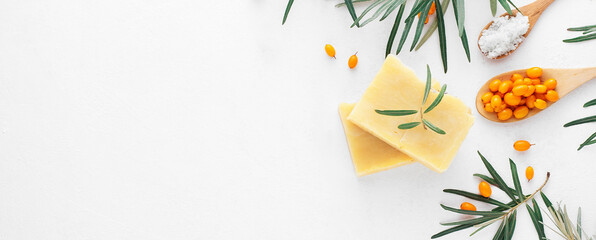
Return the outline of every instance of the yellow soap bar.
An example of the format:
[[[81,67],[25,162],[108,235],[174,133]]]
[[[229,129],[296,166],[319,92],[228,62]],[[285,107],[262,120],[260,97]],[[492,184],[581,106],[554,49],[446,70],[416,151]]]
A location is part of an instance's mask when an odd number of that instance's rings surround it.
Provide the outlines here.
[[[350,151],[354,167],[357,175],[362,176],[374,173],[405,165],[413,162],[412,158],[365,131],[347,120],[347,117],[351,112],[355,105],[356,104],[341,103],[339,107],[339,112]]]
[[[469,108],[460,100],[452,96],[446,94],[440,104],[431,112],[424,114],[424,118],[445,131],[446,135],[441,135],[429,129],[424,128],[423,125],[407,130],[401,130],[396,127],[404,123],[420,121],[421,117],[420,112],[432,103],[439,93],[433,90],[429,95],[426,105],[421,108],[425,87],[425,83],[417,77],[413,71],[404,65],[393,55],[389,55],[381,69],[347,119],[369,133],[435,171],[442,172],[448,168],[459,149],[473,123],[474,119]],[[385,110],[419,110],[418,114],[406,116],[387,116],[376,113],[374,109]]]

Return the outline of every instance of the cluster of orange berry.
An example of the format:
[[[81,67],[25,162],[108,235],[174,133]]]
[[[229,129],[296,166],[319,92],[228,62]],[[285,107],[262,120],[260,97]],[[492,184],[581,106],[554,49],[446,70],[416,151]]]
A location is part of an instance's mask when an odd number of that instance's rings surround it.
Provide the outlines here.
[[[502,81],[498,79],[493,80],[489,85],[490,91],[481,96],[485,111],[489,112],[493,112],[497,114],[499,120],[505,121],[513,117],[521,119],[527,116],[530,110],[534,108],[543,109],[547,107],[547,101],[554,102],[558,100],[559,96],[555,89],[557,85],[557,81],[551,78],[543,82],[541,81],[542,73],[542,69],[538,67],[534,67],[526,70],[527,78],[519,74],[513,74],[510,79]]]
[[[351,69],[355,68],[358,62],[358,57],[356,56],[357,52],[355,54],[351,56],[348,60],[348,65],[350,69]],[[333,46],[329,44],[326,44],[325,47],[325,52],[326,52],[328,56],[335,58],[336,58],[336,54],[335,50]]]

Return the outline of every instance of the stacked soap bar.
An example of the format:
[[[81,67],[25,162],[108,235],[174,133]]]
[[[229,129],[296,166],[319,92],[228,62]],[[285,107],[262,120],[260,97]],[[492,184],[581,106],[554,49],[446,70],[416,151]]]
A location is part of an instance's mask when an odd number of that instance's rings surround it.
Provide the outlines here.
[[[376,113],[375,109],[386,110],[420,110],[425,87],[425,83],[416,76],[413,71],[404,65],[394,55],[389,55],[378,74],[367,89],[359,102],[354,106],[347,104],[340,104],[340,113],[356,172],[359,176],[373,173],[404,165],[413,161],[418,162],[437,172],[443,172],[448,168],[465,138],[474,121],[469,108],[460,100],[450,95],[445,95],[442,101],[434,110],[424,114],[424,118],[435,124],[446,132],[443,136],[421,126],[406,130],[399,130],[397,125],[420,120],[420,113],[407,116],[387,116]],[[438,91],[431,91],[428,98],[432,100],[438,95]],[[421,109],[425,109],[433,101],[428,101]]]

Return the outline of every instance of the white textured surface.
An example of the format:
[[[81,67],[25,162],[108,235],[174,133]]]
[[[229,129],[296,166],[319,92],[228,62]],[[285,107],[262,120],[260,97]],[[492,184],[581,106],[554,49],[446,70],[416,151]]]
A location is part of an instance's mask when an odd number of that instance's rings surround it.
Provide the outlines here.
[[[596,109],[581,109],[583,102],[595,97],[596,81],[588,83],[533,119],[510,125],[491,123],[477,116],[477,122],[448,172],[439,175],[417,164],[361,178],[355,177],[337,112],[338,102],[356,102],[380,66],[392,19],[360,29],[350,29],[347,10],[332,7],[338,1],[296,1],[286,26],[279,25],[287,1],[259,0],[241,1],[151,0],[57,1],[10,0],[0,3],[0,239],[427,239],[444,228],[438,224],[458,217],[439,208],[439,202],[457,206],[463,199],[442,193],[442,188],[476,189],[475,171],[485,173],[475,151],[480,149],[506,176],[508,156],[516,160],[521,168],[531,164],[536,170],[536,180],[525,186],[527,191],[535,188],[549,170],[553,177],[546,190],[553,200],[563,200],[571,210],[583,206],[586,230],[596,233],[596,199],[595,188],[596,146],[576,152],[577,146],[596,129],[593,124],[564,129],[561,124],[580,117],[596,114]],[[467,64],[458,38],[453,35],[455,26],[451,7],[448,14],[449,74],[442,74],[436,34],[421,51],[399,56],[422,77],[428,62],[436,78],[449,84],[449,93],[460,97],[471,107],[479,85],[500,72],[533,66],[552,67],[584,67],[596,65],[596,41],[565,45],[561,40],[575,35],[564,30],[568,27],[594,24],[595,0],[556,1],[544,14],[527,40],[514,55],[498,62],[484,58],[474,44],[479,31],[491,19],[488,1],[467,1],[467,26],[472,53],[472,64]],[[535,239],[535,233],[525,210],[521,212],[515,239]],[[511,146],[515,139],[528,139],[537,144],[529,153],[515,153]],[[326,58],[323,49],[325,42],[336,46],[338,60]],[[347,69],[347,57],[357,51],[361,62],[355,70]],[[473,239],[488,239],[495,230],[491,227]],[[468,230],[443,239],[467,239]]]

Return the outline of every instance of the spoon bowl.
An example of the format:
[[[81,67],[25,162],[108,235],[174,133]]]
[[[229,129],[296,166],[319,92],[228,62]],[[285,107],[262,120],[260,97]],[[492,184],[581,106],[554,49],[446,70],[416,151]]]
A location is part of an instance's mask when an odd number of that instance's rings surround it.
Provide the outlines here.
[[[591,68],[567,69],[543,69],[542,79],[546,80],[552,78],[557,81],[557,86],[555,90],[559,94],[559,98],[561,99],[575,89],[585,83],[595,78],[596,78],[596,67]],[[481,99],[482,95],[490,91],[489,86],[490,82],[496,79],[503,80],[501,81],[509,80],[512,75],[516,73],[520,74],[524,76],[526,72],[526,69],[522,69],[503,73],[495,76],[486,82],[480,89],[476,98],[476,106],[479,113],[484,117],[489,120],[502,123],[511,122],[515,122],[529,118],[537,114],[543,110],[536,108],[530,110],[527,116],[521,119],[517,119],[513,117],[505,121],[499,120],[496,113],[487,112],[484,108],[484,104]],[[547,102],[547,109],[548,107],[557,102]]]
[[[538,0],[528,5],[524,6],[519,9],[524,16],[528,16],[529,22],[529,27],[527,31],[523,36],[525,40],[531,31],[541,15],[544,11],[554,0]],[[516,49],[513,50],[505,54],[496,57],[496,59],[501,59],[508,56],[514,52],[523,42],[523,41],[517,45]],[[489,22],[482,30],[478,38],[479,41],[482,36],[485,29],[486,30],[492,25],[494,21]],[[512,10],[513,16],[516,16],[518,12],[516,8]],[[511,16],[510,14],[506,13],[500,16]],[[480,48],[479,43],[478,46],[481,51],[486,57],[486,54]]]

